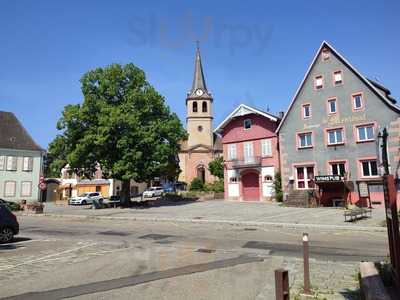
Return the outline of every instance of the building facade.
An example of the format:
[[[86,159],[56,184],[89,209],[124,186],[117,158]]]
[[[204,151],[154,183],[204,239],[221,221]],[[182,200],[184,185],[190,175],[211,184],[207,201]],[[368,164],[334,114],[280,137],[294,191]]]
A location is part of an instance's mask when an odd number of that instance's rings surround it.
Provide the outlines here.
[[[213,108],[212,110],[213,99],[211,94],[207,89],[203,71],[199,47],[196,51],[194,77],[192,87],[190,91],[187,95],[186,102],[187,115],[186,119],[187,139],[181,142],[181,147],[179,155],[179,163],[181,172],[179,176],[179,181],[190,183],[195,177],[199,178],[204,182],[212,182],[217,179],[209,172],[208,164],[217,157],[222,154],[222,150],[220,140],[213,132]]]
[[[122,183],[120,180],[112,179],[107,179],[103,177],[103,174],[100,166],[98,165],[96,170],[91,179],[82,178],[70,169],[68,163],[61,171],[61,176],[58,180],[59,184],[56,190],[52,189],[50,193],[48,193],[47,199],[65,200],[87,192],[99,192],[105,198],[112,196],[119,195],[122,189]],[[130,194],[132,198],[144,192],[147,187],[147,183],[138,183],[132,180],[130,187]],[[58,194],[54,197],[54,192]],[[51,179],[47,181],[52,181]]]
[[[241,104],[215,129],[215,132],[221,135],[222,139],[224,163],[224,177],[225,199],[244,201],[256,201],[271,200],[274,196],[274,181],[276,172],[279,170],[279,162],[278,139],[275,132],[279,122],[279,118],[263,111]]]
[[[9,112],[0,111],[0,198],[9,201],[18,201],[25,200],[29,202],[40,200],[40,191],[38,187],[39,182],[43,169],[43,159],[45,152],[31,137],[13,113]]]
[[[299,191],[314,190],[318,200],[323,205],[329,206],[341,203],[356,203],[363,199],[359,198],[359,183],[366,183],[370,185],[370,196],[373,206],[383,206],[383,195],[380,180],[381,170],[378,133],[382,127],[388,128],[390,137],[388,150],[391,172],[396,175],[399,159],[399,143],[400,109],[390,95],[390,91],[380,84],[365,77],[360,73],[340,54],[327,42],[323,42],[316,54],[285,115],[278,129],[280,145],[280,156],[283,188],[289,202]]]

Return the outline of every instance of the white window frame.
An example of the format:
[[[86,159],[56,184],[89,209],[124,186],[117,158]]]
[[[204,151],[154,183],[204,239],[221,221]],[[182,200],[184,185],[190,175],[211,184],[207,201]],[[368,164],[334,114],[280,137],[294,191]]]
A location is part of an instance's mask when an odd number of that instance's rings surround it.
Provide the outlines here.
[[[306,104],[302,105],[302,111],[303,119],[306,119],[311,118],[312,114],[311,104]],[[308,114],[306,114],[306,108],[308,108]]]
[[[379,170],[378,161],[375,159],[367,159],[365,160],[360,160],[361,175],[363,178],[378,177],[379,177]],[[376,167],[377,173],[376,175],[366,175],[364,173],[363,163],[368,163],[368,172],[371,174],[372,174],[372,171],[371,162],[375,162],[376,163]]]
[[[314,180],[315,174],[315,166],[313,165],[306,165],[304,166],[295,166],[295,172],[296,184],[296,188],[300,190],[304,190],[312,188],[314,188],[315,184],[311,188],[309,183]],[[300,169],[298,168],[302,168],[304,177],[303,179],[299,179],[297,169]],[[309,167],[313,168],[313,178],[309,178],[308,175],[307,168],[311,168]],[[304,182],[304,188],[300,188],[299,186],[299,182]]]
[[[344,132],[343,128],[336,128],[334,129],[328,129],[327,132],[327,139],[328,145],[333,145],[344,144]],[[331,142],[330,137],[331,136],[330,133],[333,132],[334,132],[334,142]],[[341,133],[342,140],[340,141],[338,141],[338,131],[342,132]]]
[[[17,157],[15,156],[7,156],[6,165],[6,170],[9,171],[16,171],[17,169],[17,162],[18,164]]]
[[[229,178],[229,183],[237,183],[238,182],[237,177],[233,176]]]
[[[252,162],[254,157],[254,153],[253,142],[251,141],[249,142],[244,142],[243,145],[243,151],[244,161],[247,162]]]
[[[361,110],[363,107],[363,103],[364,99],[363,98],[363,94],[359,93],[361,94],[356,94],[352,95],[352,98],[353,110]],[[360,105],[358,108],[356,105],[356,97],[360,97]]]
[[[347,169],[346,168],[346,162],[342,161],[337,161],[339,162],[329,162],[330,168],[330,173],[333,175],[339,175],[343,176],[345,174]],[[339,165],[342,164],[344,167],[344,174],[334,174],[333,170],[334,168],[332,167],[336,166],[338,172],[339,171],[340,171]]]
[[[343,72],[340,70],[336,71],[333,74],[333,78],[334,84],[335,86],[340,85],[343,83]],[[339,75],[340,77],[340,81],[339,79],[338,81],[336,76]]]
[[[21,184],[21,189],[20,196],[23,197],[31,197],[32,195],[32,181],[22,181]],[[27,193],[25,193],[24,186],[24,184],[29,184],[29,192]]]
[[[328,112],[329,114],[333,114],[337,113],[337,99],[329,99],[328,102]],[[334,103],[334,107],[335,109],[333,112],[332,109],[331,103]]]
[[[237,148],[236,144],[228,144],[227,148],[228,160],[233,160],[237,159]]]
[[[261,144],[262,156],[264,157],[268,156],[272,156],[272,139],[263,139],[262,141],[261,139]]]
[[[243,122],[243,126],[244,130],[250,130],[252,126],[252,120],[250,119],[245,119]],[[248,129],[246,126],[246,125],[246,121],[249,125]]]
[[[298,142],[298,148],[309,148],[313,147],[313,136],[312,132],[305,132],[303,133],[299,133],[297,134]],[[301,136],[305,136],[308,135],[310,136],[310,144],[304,143],[306,144],[302,146],[301,141]],[[305,138],[304,141],[307,142],[307,138]]]
[[[16,181],[5,181],[4,186],[4,197],[15,197],[16,195]],[[11,193],[7,193],[8,189],[7,184],[13,184],[13,190],[11,195]]]
[[[32,171],[33,169],[33,157],[23,157],[22,170],[25,171]]]
[[[370,141],[374,141],[375,139],[375,126],[372,124],[368,124],[370,125],[362,125],[356,126],[357,141],[360,142]],[[360,138],[360,134],[359,130],[363,128],[366,139],[362,139]],[[372,128],[372,138],[368,138],[368,132],[367,128]]]
[[[324,77],[321,75],[317,75],[319,76],[315,76],[314,81],[314,86],[315,90],[319,90],[323,89],[324,85]],[[320,79],[321,84],[319,85],[318,83]]]

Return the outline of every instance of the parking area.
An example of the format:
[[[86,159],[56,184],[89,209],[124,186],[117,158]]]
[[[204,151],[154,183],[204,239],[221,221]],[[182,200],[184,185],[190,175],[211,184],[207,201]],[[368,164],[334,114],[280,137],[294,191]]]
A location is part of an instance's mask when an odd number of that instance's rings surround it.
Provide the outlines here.
[[[45,214],[57,215],[98,216],[144,220],[154,220],[208,222],[223,222],[273,225],[288,225],[332,226],[361,227],[381,227],[382,222],[385,218],[384,209],[378,208],[372,210],[372,217],[359,220],[356,222],[345,222],[344,213],[344,209],[332,208],[301,208],[285,207],[275,203],[255,203],[233,202],[221,200],[201,201],[190,201],[170,202],[159,200],[148,203],[150,205],[140,205],[130,208],[112,208],[108,209],[92,210],[90,206],[76,206],[56,205],[51,203],[47,203],[45,209]]]
[[[261,229],[236,227],[225,224],[180,224],[168,223],[85,219],[20,216],[21,233],[15,242],[0,246],[0,297],[14,296],[18,299],[131,299],[133,295],[140,295],[140,299],[274,299],[274,270],[283,267],[289,270],[293,296],[302,288],[301,231],[278,228]],[[360,259],[382,259],[385,254],[385,233],[366,233],[336,232],[328,234],[319,230],[309,231],[312,238],[311,257],[311,273],[313,285],[329,299],[353,299],[357,292],[356,270]]]

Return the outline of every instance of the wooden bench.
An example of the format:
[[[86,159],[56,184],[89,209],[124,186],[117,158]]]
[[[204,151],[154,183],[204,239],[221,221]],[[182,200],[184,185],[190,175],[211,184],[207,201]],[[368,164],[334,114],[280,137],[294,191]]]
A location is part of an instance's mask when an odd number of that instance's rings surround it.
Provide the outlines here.
[[[345,210],[344,213],[345,222],[349,221],[352,222],[356,220],[372,216],[372,210],[369,208],[352,208],[354,209]]]

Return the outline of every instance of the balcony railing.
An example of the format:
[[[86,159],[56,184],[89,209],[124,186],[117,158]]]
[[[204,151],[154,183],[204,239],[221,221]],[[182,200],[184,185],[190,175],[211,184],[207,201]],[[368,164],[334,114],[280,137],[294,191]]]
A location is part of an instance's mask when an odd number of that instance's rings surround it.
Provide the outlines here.
[[[261,164],[261,157],[259,156],[253,156],[249,157],[245,157],[244,159],[240,159],[232,160],[231,162],[231,166],[234,168],[240,168],[249,167],[260,166]]]

